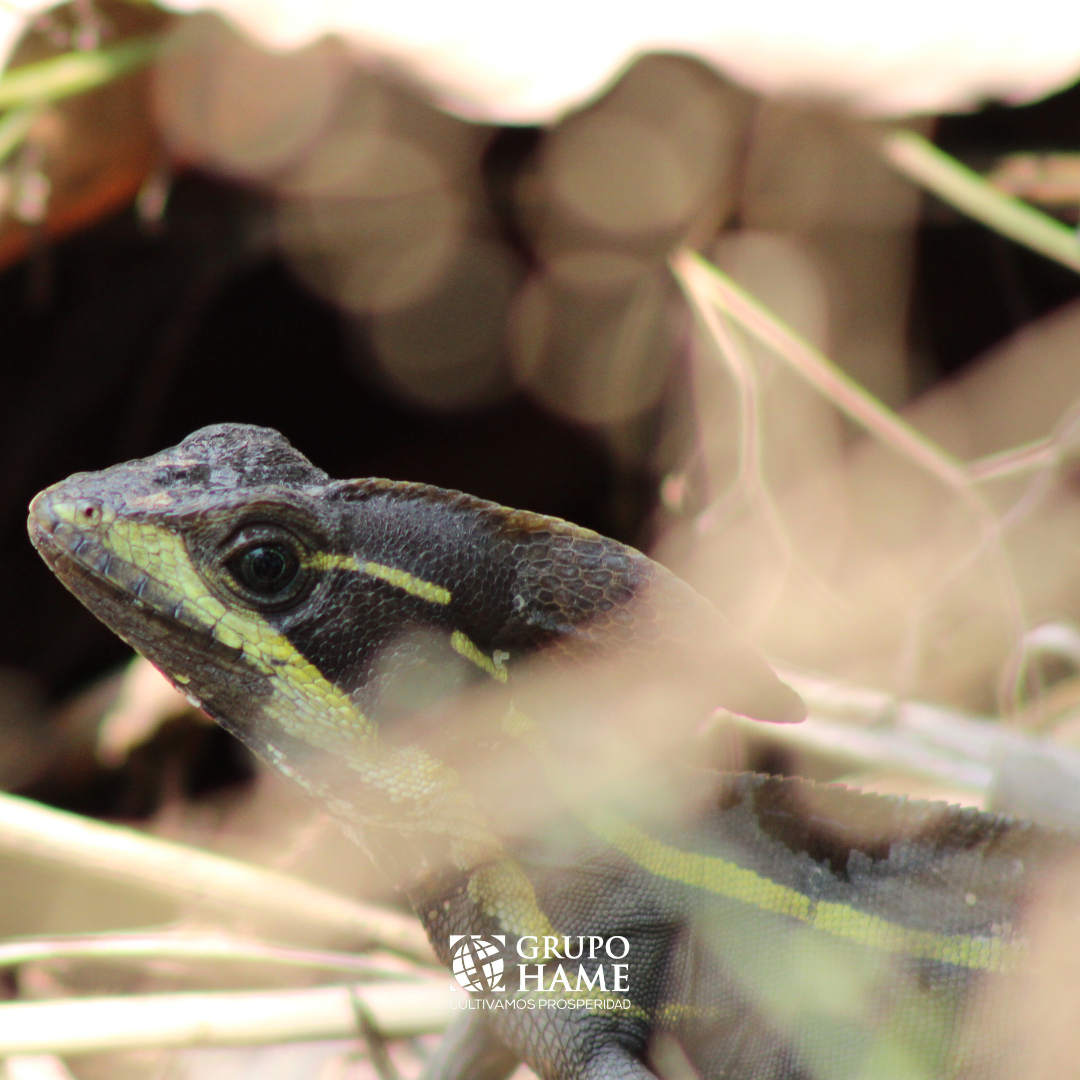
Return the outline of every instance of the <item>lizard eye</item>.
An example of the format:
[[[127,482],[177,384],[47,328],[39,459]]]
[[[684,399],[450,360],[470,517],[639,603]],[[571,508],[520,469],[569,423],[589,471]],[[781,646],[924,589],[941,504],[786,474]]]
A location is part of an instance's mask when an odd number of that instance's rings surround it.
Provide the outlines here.
[[[307,545],[291,531],[271,523],[255,522],[243,527],[226,542],[220,556],[225,578],[224,583],[245,605],[267,612],[280,611],[293,607],[305,598],[315,581],[306,566]]]
[[[254,544],[242,550],[229,561],[229,568],[240,583],[254,593],[266,597],[274,597],[286,590],[295,580],[300,568],[300,562],[295,551],[283,543],[270,542]]]

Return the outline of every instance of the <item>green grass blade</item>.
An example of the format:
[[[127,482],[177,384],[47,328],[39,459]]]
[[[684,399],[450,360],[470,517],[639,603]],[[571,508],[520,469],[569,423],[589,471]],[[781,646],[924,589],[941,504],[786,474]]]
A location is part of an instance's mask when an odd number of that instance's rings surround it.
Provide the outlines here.
[[[22,143],[40,112],[40,107],[36,105],[26,105],[11,110],[0,119],[0,162],[7,158],[10,153]]]
[[[0,109],[18,107],[57,100],[99,86],[148,63],[156,54],[162,42],[160,34],[131,40],[105,49],[71,52],[46,60],[21,66],[0,76]]]
[[[779,356],[799,375],[839,409],[885,444],[934,475],[951,487],[966,491],[968,483],[963,464],[883,404],[815,347],[792,330],[770,311],[709,261],[690,249],[681,249],[670,259],[673,272],[695,310],[711,302]]]

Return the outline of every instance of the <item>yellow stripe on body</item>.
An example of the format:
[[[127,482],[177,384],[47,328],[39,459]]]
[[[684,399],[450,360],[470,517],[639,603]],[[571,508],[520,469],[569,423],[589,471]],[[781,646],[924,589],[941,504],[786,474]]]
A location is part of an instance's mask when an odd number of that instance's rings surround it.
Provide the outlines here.
[[[749,905],[766,912],[796,919],[810,928],[872,949],[976,970],[1015,971],[1024,952],[1022,945],[997,938],[982,939],[971,935],[947,935],[905,927],[843,903],[813,900],[802,893],[719,857],[683,851],[660,842],[614,814],[596,810],[586,818],[590,829],[648,873]]]
[[[717,1006],[704,1006],[682,1002],[665,1002],[656,1007],[653,1014],[653,1021],[657,1028],[671,1029],[687,1022],[699,1022],[714,1018],[720,1013]]]
[[[460,631],[455,630],[451,636],[451,647],[462,656],[470,661],[497,681],[505,683],[508,677],[507,669],[483,653],[467,635]]]
[[[468,896],[483,912],[497,921],[500,929],[510,936],[536,938],[538,950],[537,960],[528,962],[544,964],[553,957],[544,938],[562,939],[540,906],[529,878],[518,862],[509,856],[475,869],[469,875]],[[625,995],[616,992],[570,988],[558,990],[559,997],[587,1001],[593,1000],[620,1004],[622,1015],[648,1020],[648,1012],[630,1001]],[[510,991],[518,998],[540,997],[540,993],[532,988],[524,991],[510,987]],[[598,1010],[586,1004],[583,1011],[591,1013]],[[555,977],[549,973],[548,981]]]
[[[497,921],[501,929],[514,936],[534,936],[541,940],[546,936],[558,936],[556,931],[540,907],[531,882],[517,861],[511,858],[504,858],[478,868],[469,875],[468,890],[469,897],[483,912]]]

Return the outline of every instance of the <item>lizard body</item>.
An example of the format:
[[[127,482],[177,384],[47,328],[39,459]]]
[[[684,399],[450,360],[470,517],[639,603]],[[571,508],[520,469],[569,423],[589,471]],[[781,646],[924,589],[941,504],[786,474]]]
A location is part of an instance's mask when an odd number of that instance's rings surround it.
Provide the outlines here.
[[[1076,849],[1072,838],[985,814],[766,777],[720,775],[656,751],[645,728],[626,740],[646,745],[603,781],[605,743],[575,741],[580,721],[633,673],[689,689],[665,736],[680,752],[691,746],[698,711],[715,705],[770,721],[798,720],[802,705],[699,595],[639,552],[565,522],[422,485],[379,480],[333,481],[269,429],[221,424],[196,433],[171,450],[96,474],[78,474],[38,495],[31,507],[30,536],[49,565],[85,604],[260,755],[307,787],[406,891],[440,956],[478,992],[461,996],[462,1019],[428,1069],[433,1080],[500,1080],[523,1058],[547,1080],[611,1080],[695,1074],[710,1080],[996,1075],[1003,1053],[987,987],[1007,984],[1024,964],[1024,921],[1039,870]],[[566,709],[545,695],[548,671],[589,673],[566,684],[587,707]]]

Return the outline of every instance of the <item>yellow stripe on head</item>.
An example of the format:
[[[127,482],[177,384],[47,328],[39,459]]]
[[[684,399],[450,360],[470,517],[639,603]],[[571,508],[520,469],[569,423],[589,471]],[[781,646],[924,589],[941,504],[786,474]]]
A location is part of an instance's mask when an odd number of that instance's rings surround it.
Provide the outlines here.
[[[384,581],[418,598],[441,605],[448,605],[452,599],[452,593],[442,586],[420,579],[405,571],[369,561],[357,564],[361,572]]]
[[[342,569],[361,573],[385,582],[423,600],[440,605],[448,605],[452,599],[452,593],[444,587],[421,579],[403,570],[370,561],[362,561],[350,555],[315,553],[307,564],[318,570]]]
[[[187,549],[180,536],[158,525],[117,518],[101,534],[102,541],[113,554],[179,595],[187,612],[224,645],[242,651],[246,660],[270,681],[271,692],[262,709],[292,735],[326,750],[339,750],[342,745],[374,738],[374,727],[347,695],[335,686],[281,634],[258,613],[239,606],[226,606],[211,590],[191,562]]]
[[[379,747],[376,726],[346,694],[336,686],[262,615],[239,604],[227,605],[214,594],[193,563],[183,539],[164,527],[117,517],[100,535],[110,553],[156,580],[170,596],[183,604],[185,614],[220,642],[243,653],[245,660],[269,681],[269,694],[257,704],[263,714],[290,735],[338,757],[370,788],[380,792],[391,805],[411,802],[422,805],[454,795],[461,783],[453,770],[418,746]],[[471,805],[454,807],[460,820],[433,824],[452,832],[457,825],[470,838],[482,834],[490,845],[491,838]],[[317,555],[308,564],[319,569],[330,569],[336,559],[355,571],[355,563],[350,557]],[[278,767],[305,781],[271,745]]]

